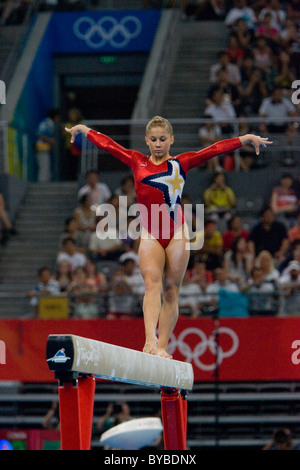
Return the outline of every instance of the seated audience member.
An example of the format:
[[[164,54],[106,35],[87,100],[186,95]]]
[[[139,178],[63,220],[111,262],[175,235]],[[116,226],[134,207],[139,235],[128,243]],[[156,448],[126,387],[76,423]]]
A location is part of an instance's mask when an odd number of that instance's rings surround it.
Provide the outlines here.
[[[239,45],[242,49],[246,52],[251,49],[253,42],[253,30],[249,29],[245,20],[241,17],[236,21],[234,31],[237,37]]]
[[[268,12],[264,17],[261,23],[256,27],[255,32],[255,36],[258,37],[263,37],[266,39],[267,43],[271,48],[275,53],[278,45],[280,45],[281,38],[280,37],[280,30],[272,25],[272,16],[270,12]]]
[[[188,310],[192,318],[198,317],[199,313],[199,309],[202,299],[201,295],[203,291],[199,283],[195,282],[189,275],[188,269],[184,277],[182,284],[180,288],[178,305],[179,307],[179,313],[182,313],[183,310]]]
[[[278,267],[279,272],[282,273],[283,271],[288,265],[290,261],[296,261],[300,263],[300,240],[296,239],[294,241],[289,243],[289,247],[287,251],[286,256],[283,261],[282,261]]]
[[[100,418],[96,423],[95,429],[102,433],[109,430],[111,428],[120,424],[128,421],[134,418],[131,415],[130,408],[126,402],[122,402],[120,403],[109,403],[104,414]]]
[[[254,63],[253,52],[245,54],[241,68],[242,83],[241,84],[241,97],[243,110],[249,115],[256,115],[258,112],[261,105],[263,99],[268,97],[268,91],[266,77],[264,77],[262,71],[257,68]]]
[[[278,55],[275,73],[274,81],[274,85],[279,86],[283,90],[283,94],[288,97],[293,94],[293,89],[291,89],[291,85],[294,81],[296,79],[295,75],[291,69],[291,58],[289,54],[285,50],[281,50]]]
[[[276,220],[273,212],[270,207],[265,207],[260,214],[261,220],[251,229],[249,236],[249,250],[255,257],[263,250],[268,250],[277,263],[281,263],[285,258],[289,246],[287,230],[284,224]]]
[[[0,192],[0,243],[3,244],[8,240],[10,234],[16,234],[16,232],[11,222],[7,212],[4,198],[2,194]]]
[[[233,6],[229,10],[226,16],[224,21],[226,26],[231,29],[235,26],[238,19],[243,18],[246,22],[249,29],[253,29],[257,21],[255,13],[252,7],[248,6],[247,0],[235,0]]]
[[[264,279],[264,274],[261,268],[256,266],[252,269],[250,277],[247,282],[240,286],[240,290],[248,295],[249,304],[248,305],[250,315],[274,315],[277,311],[277,302],[275,296],[275,287],[273,283]]]
[[[270,13],[271,15],[271,25],[275,28],[279,30],[281,30],[285,22],[286,17],[286,13],[284,9],[282,8],[280,3],[279,0],[269,0],[266,5],[262,8],[257,19],[262,22],[266,14]]]
[[[294,445],[293,443],[291,430],[288,428],[278,428],[280,429],[275,429],[272,434],[272,438],[270,442],[263,446],[262,450],[278,450],[283,451],[288,450],[299,450],[299,445]]]
[[[62,249],[58,254],[56,261],[57,264],[64,260],[68,262],[70,266],[72,271],[74,271],[77,267],[81,267],[85,266],[86,262],[86,256],[82,253],[79,252],[76,245],[75,240],[70,237],[69,237],[64,240]]]
[[[268,96],[267,82],[265,77],[263,77],[263,73],[255,66],[253,52],[246,52],[241,67],[241,83],[240,90],[242,103],[242,107],[245,113],[249,115],[256,115],[262,102],[262,100]]]
[[[126,196],[127,200],[127,206],[130,207],[131,205],[136,203],[136,194],[135,190],[134,179],[132,175],[127,175],[122,178],[121,185],[115,192],[115,195],[120,196]]]
[[[98,272],[97,266],[95,261],[90,259],[91,258],[87,258],[85,266],[87,273],[87,283],[92,286],[96,286],[97,287],[99,291],[105,290],[107,283],[107,279],[104,273],[102,272]]]
[[[72,297],[73,303],[73,316],[77,318],[96,318],[98,315],[98,310],[97,301],[96,297],[91,294],[96,294],[98,290],[96,285],[92,285],[89,281],[87,271],[85,267],[80,266],[75,269],[72,276],[72,281],[68,287],[67,292]]]
[[[137,296],[138,295],[134,294],[132,286],[126,281],[126,275],[124,269],[124,265],[118,270],[116,270],[112,277],[110,284],[111,286],[109,293],[108,302],[108,312],[106,318],[109,319],[114,319],[118,318],[123,319],[128,319],[132,318],[136,315],[136,311],[138,304],[137,300]],[[125,264],[128,268],[129,262],[128,264],[125,260]],[[139,289],[141,286],[139,284]]]
[[[102,227],[105,221],[105,218],[100,217],[96,219],[98,222],[96,231],[91,234],[89,243],[88,250],[90,254],[95,261],[108,260],[117,260],[124,251],[124,246],[122,241],[119,237],[119,232],[117,228],[108,226]]]
[[[235,64],[231,63],[229,57],[225,51],[218,51],[218,62],[214,64],[210,67],[209,80],[211,84],[216,84],[217,80],[217,74],[220,69],[224,67],[226,69],[228,76],[228,82],[236,86],[240,85],[241,81],[241,75],[239,67]]]
[[[282,273],[278,281],[279,287],[283,290],[284,296],[284,300],[283,311],[284,315],[300,315],[300,263],[296,261],[291,261]]]
[[[293,179],[292,175],[288,173],[281,174],[279,185],[274,187],[272,191],[270,205],[272,209],[275,216],[283,217],[283,221],[286,221],[290,225],[292,220],[295,216],[298,206],[298,202],[296,193],[292,187],[293,185]]]
[[[204,114],[211,115],[214,120],[220,127],[222,132],[222,136],[228,136],[232,134],[233,130],[232,124],[228,123],[228,119],[236,118],[236,112],[232,104],[225,101],[224,96],[224,92],[221,86],[217,86],[211,94],[210,98],[211,102],[204,110]]]
[[[224,101],[227,103],[231,103],[234,108],[237,115],[240,115],[242,111],[241,104],[241,99],[240,88],[236,86],[231,84],[228,79],[228,74],[225,67],[218,70],[217,75],[217,80],[216,84],[213,84],[209,86],[206,97],[206,103],[208,107],[211,103],[212,105],[211,97],[213,94],[215,89],[222,88],[224,95]]]
[[[263,37],[257,37],[255,43],[253,50],[254,66],[259,69],[262,73],[263,78],[267,79],[275,63],[275,59],[272,50],[268,45],[266,39]]]
[[[255,266],[260,268],[262,272],[263,276],[263,279],[267,281],[272,282],[276,284],[278,280],[280,275],[279,270],[275,268],[274,261],[274,260],[269,251],[265,250],[262,250],[258,255],[255,260]]]
[[[248,241],[249,235],[249,231],[243,228],[241,218],[238,214],[233,214],[231,218],[228,220],[227,225],[227,230],[223,232],[222,236],[223,244],[223,251],[226,252],[231,249],[233,243],[235,239],[241,237]]]
[[[212,218],[217,217],[216,221],[220,217],[231,215],[232,211],[236,205],[236,197],[233,190],[228,186],[226,185],[225,174],[222,172],[218,172],[212,177],[212,182],[208,188],[204,192],[203,198],[205,207],[205,212]]]
[[[244,237],[239,237],[234,240],[231,249],[224,254],[224,259],[223,264],[225,268],[228,273],[228,279],[235,282],[239,285],[243,282],[245,282],[249,277],[254,264],[254,259],[253,255],[249,252],[247,242]]]
[[[213,275],[211,271],[207,270],[206,266],[206,262],[198,256],[195,256],[192,261],[192,267],[188,270],[190,282],[198,284],[201,288],[203,292],[205,292],[207,285],[212,282],[214,281]]]
[[[69,261],[63,260],[57,265],[55,276],[55,280],[59,283],[60,288],[60,292],[66,292],[67,289],[72,280],[72,271],[68,262]]]
[[[201,259],[205,261],[207,268],[207,270],[211,271],[217,267],[221,266],[222,262],[223,251],[222,236],[220,232],[216,228],[216,222],[211,219],[207,219],[204,223],[204,233],[197,233],[196,238],[199,237],[203,238],[203,247],[192,254],[195,256],[200,255]],[[199,240],[196,240],[196,244],[200,244]]]
[[[206,114],[202,117],[210,121],[201,126],[198,132],[201,147],[205,148],[221,140],[221,129],[213,120],[211,115],[206,115]],[[207,169],[210,171],[222,171],[222,168],[219,162],[219,155],[207,161]]]
[[[144,281],[139,268],[139,262],[137,254],[133,252],[126,252],[121,255],[119,260],[121,264],[121,270],[122,276],[125,281],[132,289],[132,293],[141,296],[143,296],[145,292],[145,288]]]
[[[106,183],[99,183],[99,175],[97,171],[93,170],[86,173],[86,184],[79,190],[78,195],[78,200],[80,200],[83,195],[87,193],[90,193],[92,197],[92,204],[96,207],[101,204],[105,203],[111,196],[111,191]]]
[[[291,227],[288,231],[288,238],[290,243],[294,243],[296,241],[300,241],[300,209],[298,209],[295,214],[295,225]]]
[[[271,93],[271,95],[263,99],[259,109],[259,117],[266,119],[264,122],[260,124],[260,131],[262,134],[273,133],[294,133],[294,129],[292,129],[290,125],[280,119],[289,117],[293,117],[297,116],[297,110],[295,106],[290,99],[283,96],[281,87],[274,87]],[[274,118],[280,118],[275,120]]]
[[[92,206],[92,197],[90,193],[87,193],[82,196],[80,200],[80,206],[74,210],[74,217],[77,222],[78,230],[78,234],[79,240],[82,245],[87,248],[89,244],[90,234],[96,230],[96,210]]]
[[[243,48],[241,47],[240,47],[238,38],[235,32],[232,32],[229,36],[226,52],[228,55],[231,63],[233,63],[239,66],[240,68],[242,61],[245,52]]]
[[[38,313],[39,296],[53,296],[60,295],[60,287],[58,282],[52,276],[49,267],[41,267],[38,271],[37,276],[38,274],[38,282],[34,288],[34,289],[27,292],[27,295],[30,299],[30,303],[33,308],[34,315]]]
[[[295,10],[293,17],[286,20],[284,29],[280,32],[281,39],[281,43],[282,47],[288,54],[290,58],[290,67],[296,77],[299,77],[300,68],[299,64],[300,48],[300,41],[298,29],[299,29],[299,21],[295,20],[296,12]]]
[[[221,289],[230,292],[235,293],[239,293],[239,288],[237,284],[229,279],[227,270],[223,267],[219,267],[214,270],[214,281],[207,286],[205,294],[204,308],[211,313],[217,312],[218,308],[219,293]]]
[[[77,249],[79,252],[86,253],[86,248],[82,243],[80,233],[78,229],[78,224],[77,220],[73,217],[68,217],[65,221],[64,227],[64,231],[61,234],[59,238],[59,249],[62,249],[63,243],[66,238],[70,238],[70,237],[74,239],[76,243]]]

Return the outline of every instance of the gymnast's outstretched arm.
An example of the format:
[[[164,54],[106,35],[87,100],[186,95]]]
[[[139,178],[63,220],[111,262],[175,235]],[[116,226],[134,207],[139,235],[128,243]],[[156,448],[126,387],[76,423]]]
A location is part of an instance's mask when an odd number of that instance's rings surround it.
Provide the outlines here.
[[[140,152],[128,149],[119,144],[112,139],[108,136],[94,130],[90,128],[85,125],[80,124],[70,128],[65,128],[66,131],[71,134],[71,143],[75,142],[75,138],[78,133],[82,133],[88,140],[98,147],[106,151],[120,160],[125,164],[131,167],[133,167],[135,163],[135,158],[139,155],[143,155]]]

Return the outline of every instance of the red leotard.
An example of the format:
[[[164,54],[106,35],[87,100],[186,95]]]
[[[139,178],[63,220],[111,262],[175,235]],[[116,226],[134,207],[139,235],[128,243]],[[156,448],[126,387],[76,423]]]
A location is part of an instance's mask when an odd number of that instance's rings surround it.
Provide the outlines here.
[[[181,198],[186,176],[189,170],[200,165],[215,156],[235,151],[242,146],[240,138],[232,138],[221,141],[199,151],[190,151],[169,159],[157,165],[153,163],[149,157],[137,151],[126,149],[107,136],[91,129],[86,137],[93,143],[116,157],[132,169],[135,182],[136,197],[140,208],[141,218],[143,227],[157,239],[163,248],[167,247],[175,232],[184,222],[184,217],[181,205]]]

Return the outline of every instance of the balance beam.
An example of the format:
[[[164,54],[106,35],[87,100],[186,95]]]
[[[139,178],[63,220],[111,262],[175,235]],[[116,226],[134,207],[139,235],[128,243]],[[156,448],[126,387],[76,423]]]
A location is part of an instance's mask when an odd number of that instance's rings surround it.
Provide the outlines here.
[[[186,425],[187,405],[185,399],[186,391],[192,390],[194,377],[191,364],[160,357],[114,345],[74,335],[50,335],[47,342],[46,353],[48,367],[59,381],[60,422],[62,450],[86,450],[90,448],[93,417],[93,410],[95,387],[95,378],[106,380],[140,385],[153,388],[159,388],[161,392],[162,417],[164,432],[165,450],[186,450]]]
[[[47,344],[47,360],[49,369],[57,372],[62,371],[68,371],[77,373],[94,375],[98,378],[105,380],[136,384],[144,386],[160,388],[165,387],[174,388],[182,390],[191,390],[193,386],[193,369],[191,364],[159,357],[130,349],[110,344],[73,335],[50,335]]]

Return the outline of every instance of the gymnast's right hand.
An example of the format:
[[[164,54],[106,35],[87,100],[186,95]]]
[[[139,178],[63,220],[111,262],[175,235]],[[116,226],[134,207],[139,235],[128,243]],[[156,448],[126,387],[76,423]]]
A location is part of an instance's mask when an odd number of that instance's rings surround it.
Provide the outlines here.
[[[65,127],[65,131],[71,134],[71,139],[70,141],[72,144],[75,140],[76,135],[79,133],[81,133],[86,136],[90,130],[91,129],[81,123],[70,128]]]

